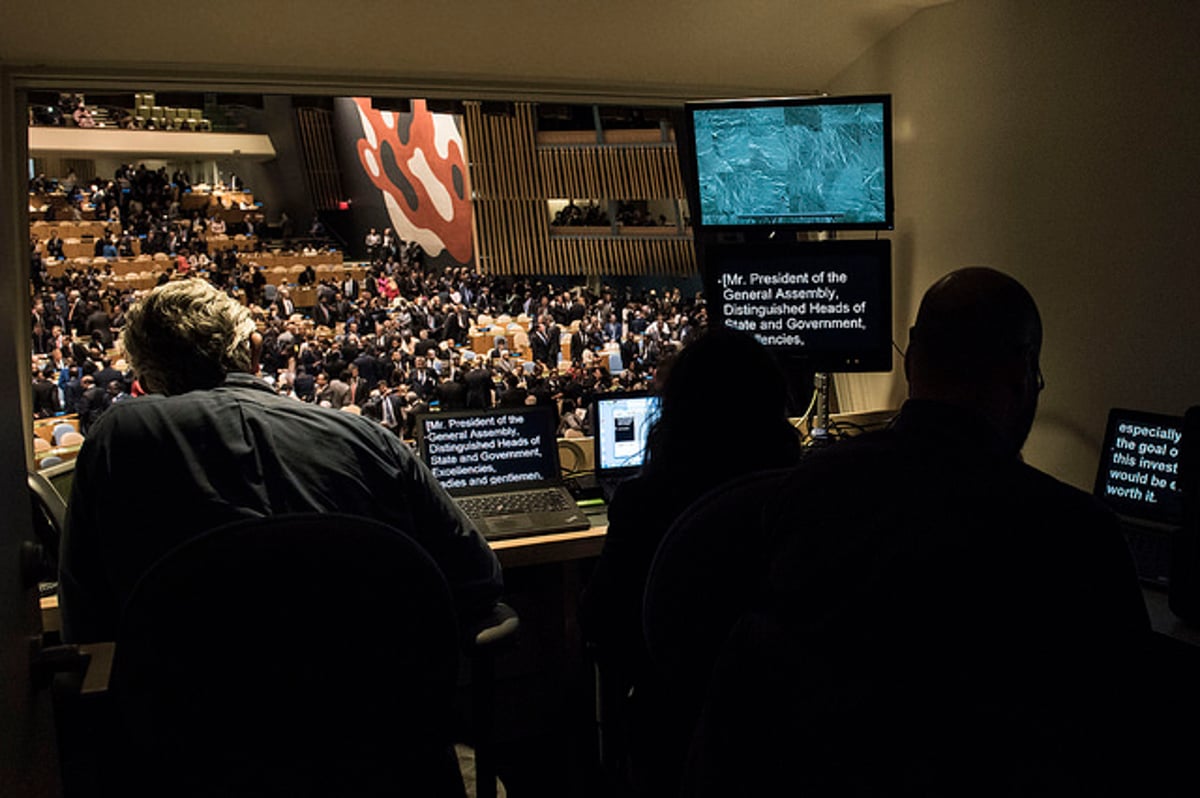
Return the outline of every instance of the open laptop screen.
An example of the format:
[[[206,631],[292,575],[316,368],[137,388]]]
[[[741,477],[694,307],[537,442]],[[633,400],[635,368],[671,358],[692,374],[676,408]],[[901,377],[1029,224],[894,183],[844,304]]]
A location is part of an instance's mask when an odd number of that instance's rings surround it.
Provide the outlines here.
[[[644,462],[648,432],[658,413],[659,396],[642,393],[614,393],[596,395],[593,413],[594,429],[595,469],[598,477],[627,476],[637,471]]]
[[[556,482],[560,478],[555,435],[556,421],[551,407],[527,407],[518,409],[434,413],[418,416],[416,432],[422,458],[442,486],[454,496],[542,486]]]
[[[1179,457],[1183,426],[1183,417],[1116,408],[1110,411],[1093,494],[1121,516],[1135,520],[1172,525],[1180,525],[1182,516],[1181,493],[1179,483]]]

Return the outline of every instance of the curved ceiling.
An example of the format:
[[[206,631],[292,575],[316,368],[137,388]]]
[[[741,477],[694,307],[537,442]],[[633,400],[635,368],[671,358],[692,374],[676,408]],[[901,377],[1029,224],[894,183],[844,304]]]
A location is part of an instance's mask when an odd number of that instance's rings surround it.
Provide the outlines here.
[[[157,79],[160,85],[199,76],[248,85],[297,80],[330,87],[423,86],[432,90],[477,88],[480,94],[533,92],[671,100],[753,93],[790,94],[821,89],[867,49],[918,12],[946,0],[654,0],[584,3],[573,0],[448,0],[442,3],[353,0],[331,3],[320,0],[206,0],[201,3],[146,5],[144,0],[107,0],[103,3],[61,4],[16,0],[6,3],[0,37],[0,60],[22,78],[75,79],[80,87],[115,76]]]

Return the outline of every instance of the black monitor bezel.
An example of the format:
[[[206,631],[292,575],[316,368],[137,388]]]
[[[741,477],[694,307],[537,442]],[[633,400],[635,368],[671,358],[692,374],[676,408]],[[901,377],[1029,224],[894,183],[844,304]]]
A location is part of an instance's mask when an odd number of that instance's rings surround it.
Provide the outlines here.
[[[892,128],[892,103],[890,94],[869,94],[834,97],[786,97],[691,101],[685,103],[683,116],[686,131],[687,169],[684,174],[691,223],[696,233],[765,230],[806,232],[850,230],[893,230],[895,222],[895,202]],[[736,108],[761,108],[883,103],[885,191],[885,218],[882,222],[810,223],[791,222],[776,224],[709,224],[704,222],[699,191],[699,166],[695,141],[695,112],[700,111]]]
[[[1104,493],[1105,475],[1111,466],[1111,451],[1114,447],[1119,425],[1124,422],[1150,425],[1171,426],[1178,429],[1182,435],[1187,423],[1184,416],[1118,407],[1114,407],[1109,410],[1100,451],[1100,456],[1093,486],[1093,496],[1112,511],[1123,516],[1171,526],[1178,526],[1182,524],[1183,485],[1180,485],[1178,500],[1165,507],[1152,508],[1141,501],[1106,497]],[[1175,460],[1182,465],[1182,455]]]
[[[612,391],[593,394],[591,415],[595,426],[593,430],[593,465],[595,476],[599,479],[620,479],[634,476],[641,471],[642,465],[633,467],[603,468],[601,454],[601,436],[599,426],[600,421],[599,404],[605,401],[616,401],[634,398],[646,398],[659,396],[651,391],[642,390],[638,391]]]
[[[550,432],[549,443],[543,446],[543,455],[552,459],[549,473],[542,479],[513,483],[504,487],[486,486],[445,488],[451,496],[460,497],[502,492],[506,490],[519,490],[542,485],[548,485],[561,480],[561,464],[559,460],[556,434],[557,414],[554,408],[544,405],[527,405],[522,407],[512,408],[497,407],[486,409],[465,409],[449,411],[435,411],[418,414],[414,430],[417,456],[429,471],[431,476],[436,480],[425,433],[425,426],[428,421],[467,417],[511,415],[540,416],[542,425]]]
[[[774,256],[790,250],[807,257],[868,256],[878,261],[881,271],[878,276],[881,301],[878,338],[869,349],[851,351],[801,350],[791,347],[767,347],[788,372],[819,373],[885,373],[893,371],[895,346],[893,336],[894,310],[891,239],[863,239],[812,241],[801,241],[782,239],[762,239],[753,241],[740,240],[710,243],[698,250],[709,324],[725,325],[721,308],[718,261],[724,253],[735,251],[742,255],[764,252]]]

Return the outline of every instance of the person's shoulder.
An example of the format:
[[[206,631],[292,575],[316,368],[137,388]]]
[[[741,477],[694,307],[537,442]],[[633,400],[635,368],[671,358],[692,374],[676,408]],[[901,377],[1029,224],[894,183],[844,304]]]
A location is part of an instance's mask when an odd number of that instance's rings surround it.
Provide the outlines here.
[[[172,409],[177,406],[176,398],[150,394],[111,404],[92,424],[85,440],[85,445],[92,444],[87,448],[94,448],[99,444],[115,438],[122,439],[148,431],[161,429],[166,421],[178,420],[179,414]],[[83,393],[86,400],[89,394],[98,395],[97,385]]]
[[[1035,509],[1051,510],[1088,517],[1097,522],[1117,523],[1115,514],[1091,494],[1026,463],[1020,463],[1017,470],[1018,476]]]
[[[644,475],[639,475],[622,481],[616,486],[608,503],[608,513],[610,518],[615,514],[619,516],[630,513],[634,513],[649,506],[654,502],[663,498],[663,487],[651,477]]]

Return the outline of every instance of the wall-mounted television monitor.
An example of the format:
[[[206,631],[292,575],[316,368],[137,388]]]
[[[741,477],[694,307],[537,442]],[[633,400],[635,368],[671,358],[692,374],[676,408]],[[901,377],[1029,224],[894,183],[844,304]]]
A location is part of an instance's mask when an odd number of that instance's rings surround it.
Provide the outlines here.
[[[893,229],[891,95],[713,101],[686,103],[685,112],[690,136],[686,148],[692,151],[689,204],[694,226],[698,231],[761,227],[798,230]]]
[[[784,367],[811,372],[885,372],[893,369],[891,249],[890,240],[768,241],[718,241],[699,250],[710,322],[749,332],[774,353]]]

